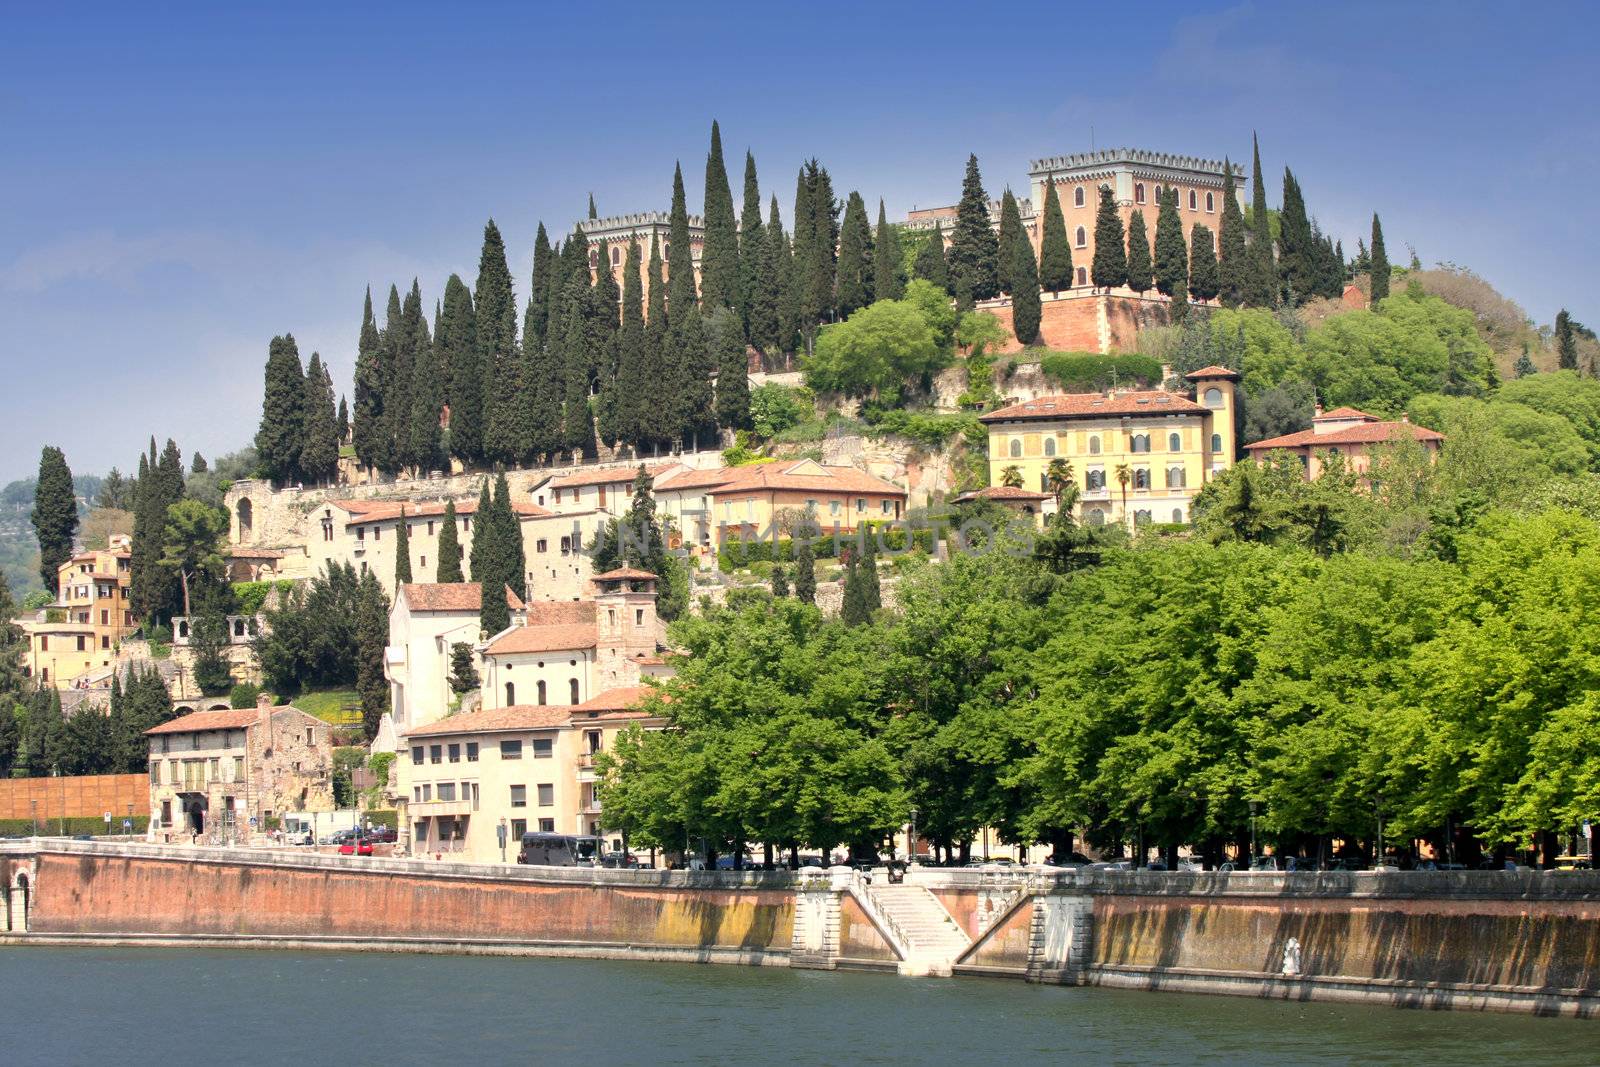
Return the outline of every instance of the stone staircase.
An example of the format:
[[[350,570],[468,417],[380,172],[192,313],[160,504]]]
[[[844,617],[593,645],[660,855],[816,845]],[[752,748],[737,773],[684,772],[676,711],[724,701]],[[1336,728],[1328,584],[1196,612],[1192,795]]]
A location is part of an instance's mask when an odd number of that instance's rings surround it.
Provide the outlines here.
[[[889,927],[904,956],[900,969],[901,974],[949,976],[957,959],[972,943],[931,892],[920,885],[866,885],[864,895],[876,917]]]

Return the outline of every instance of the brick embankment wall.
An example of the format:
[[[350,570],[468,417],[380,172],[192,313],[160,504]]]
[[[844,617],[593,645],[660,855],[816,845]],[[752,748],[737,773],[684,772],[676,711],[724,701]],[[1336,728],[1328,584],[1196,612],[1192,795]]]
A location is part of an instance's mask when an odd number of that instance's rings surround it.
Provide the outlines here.
[[[110,940],[233,941],[409,950],[490,951],[783,963],[792,938],[793,896],[787,887],[752,877],[747,884],[725,884],[714,875],[698,879],[661,872],[611,872],[491,868],[436,863],[214,850],[163,857],[155,846],[78,848],[38,853],[29,936],[97,936]]]

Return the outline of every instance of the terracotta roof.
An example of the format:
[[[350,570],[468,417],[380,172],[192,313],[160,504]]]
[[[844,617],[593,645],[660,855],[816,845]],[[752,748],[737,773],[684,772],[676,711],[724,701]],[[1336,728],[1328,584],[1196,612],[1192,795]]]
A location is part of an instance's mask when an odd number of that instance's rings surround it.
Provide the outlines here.
[[[228,554],[229,558],[242,559],[276,559],[283,558],[284,553],[278,550],[266,549],[256,549],[236,546],[231,547]]]
[[[593,625],[528,625],[511,629],[490,643],[485,654],[494,655],[579,650],[595,647],[598,639]]]
[[[1248,451],[1266,451],[1275,449],[1380,443],[1390,440],[1392,436],[1409,433],[1416,441],[1442,441],[1445,437],[1438,432],[1406,422],[1363,422],[1346,428],[1319,433],[1312,429],[1245,445]]]
[[[518,731],[559,728],[570,722],[572,706],[512,705],[492,710],[483,710],[453,715],[437,721],[412,728],[404,735],[409,738],[490,732]]]
[[[997,500],[1018,500],[1037,501],[1050,498],[1051,494],[1040,492],[1031,492],[1019,487],[1005,486],[993,486],[960,494],[958,500],[980,499]]]
[[[147,735],[167,734],[244,728],[255,724],[261,719],[257,708],[221,711],[203,711],[186,714],[146,731]]]
[[[446,502],[420,502],[336,500],[330,503],[350,513],[352,517],[345,525],[354,525],[398,519],[403,508],[407,518],[433,518],[445,514]],[[553,514],[548,510],[530,503],[514,503],[513,512],[521,516],[543,516]],[[456,501],[456,512],[458,516],[475,514],[477,498]]]
[[[1186,414],[1207,414],[1210,410],[1180,395],[1163,390],[1124,391],[1110,396],[1098,393],[1052,395],[1003,408],[980,416],[980,420],[987,423],[1037,419],[1063,419],[1134,415]]]
[[[1187,380],[1197,380],[1213,378],[1227,378],[1233,380],[1240,380],[1240,374],[1220,365],[1211,365],[1189,373],[1184,376]]]
[[[773,490],[789,490],[842,493],[868,493],[878,495],[907,496],[906,492],[898,486],[853,467],[825,466],[806,460],[796,463],[770,463],[733,468],[735,476],[725,483],[710,489],[711,494]]]
[[[559,489],[626,482],[630,485],[638,474],[638,465],[600,470],[583,471],[551,479],[547,484],[548,488]],[[673,463],[646,466],[646,474],[653,479],[677,468],[681,464]]]
[[[621,580],[655,580],[658,576],[652,572],[630,567],[622,567],[592,577],[596,581]]]
[[[710,487],[724,484],[732,479],[739,468],[717,467],[706,469],[687,469],[675,472],[661,479],[654,487],[655,492],[679,491]]]
[[[479,612],[481,605],[481,585],[475,582],[456,583],[404,583],[401,588],[412,611],[461,612]],[[523,606],[521,600],[508,590],[507,595],[508,606],[518,610]]]
[[[529,625],[594,625],[597,619],[596,604],[592,601],[552,601],[538,602],[529,606]]]
[[[1360,419],[1370,422],[1376,422],[1381,421],[1375,416],[1361,411],[1352,407],[1344,406],[1317,415],[1313,418],[1313,422],[1325,420],[1338,421],[1349,419]]]
[[[620,687],[607,690],[580,704],[572,706],[569,710],[573,713],[607,711],[611,712],[632,711],[654,691],[651,686],[641,686]]]

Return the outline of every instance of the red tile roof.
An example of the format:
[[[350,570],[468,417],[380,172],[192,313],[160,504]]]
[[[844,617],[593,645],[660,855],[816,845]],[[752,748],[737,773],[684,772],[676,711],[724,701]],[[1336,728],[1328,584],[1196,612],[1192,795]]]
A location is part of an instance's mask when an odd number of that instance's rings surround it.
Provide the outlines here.
[[[1187,380],[1197,380],[1217,378],[1225,378],[1233,380],[1240,380],[1240,374],[1220,365],[1211,365],[1189,373],[1184,376]]]
[[[825,466],[806,460],[798,462],[767,463],[733,468],[734,476],[724,484],[711,488],[710,492],[713,496],[725,493],[780,490],[851,493],[906,497],[905,489],[853,467]]]
[[[485,650],[490,655],[560,651],[592,648],[597,644],[596,606],[593,601],[537,602],[528,606],[528,624],[507,630],[493,640]]]
[[[658,577],[654,573],[636,568],[628,567],[621,567],[592,577],[594,581],[626,580],[654,580]]]
[[[980,421],[988,423],[1037,419],[1065,419],[1136,415],[1207,414],[1210,410],[1180,395],[1163,390],[1124,391],[1110,396],[1098,393],[1047,396],[997,410],[980,416]]]
[[[404,583],[401,588],[412,611],[467,612],[477,613],[481,606],[481,585],[475,582],[456,583]],[[507,595],[508,606],[518,610],[524,605],[509,589]]]
[[[619,712],[632,711],[655,691],[652,687],[642,685],[619,687],[607,690],[580,704],[572,706],[569,710],[573,713],[586,712]]]
[[[547,483],[548,488],[557,489],[584,487],[594,485],[608,485],[625,482],[631,485],[638,473],[638,465],[580,472],[554,478]],[[646,467],[647,476],[653,479],[679,467],[679,463],[666,463]]]
[[[1444,440],[1444,436],[1438,432],[1406,422],[1385,422],[1376,421],[1360,423],[1341,429],[1319,433],[1314,430],[1306,430],[1245,445],[1247,451],[1266,451],[1277,449],[1310,448],[1341,445],[1382,443],[1396,436],[1403,436],[1408,433],[1418,442],[1438,442]]]
[[[338,500],[330,502],[353,516],[345,525],[354,525],[398,519],[403,509],[407,518],[431,518],[443,515],[446,508],[445,502],[436,501],[426,502]],[[547,516],[553,512],[530,503],[515,503],[512,510],[520,516]],[[457,516],[475,514],[477,498],[455,501]]]
[[[410,738],[491,732],[519,731],[560,728],[570,721],[572,708],[568,706],[524,705],[512,705],[507,707],[458,714],[408,730],[404,736]]]
[[[957,500],[983,499],[1003,501],[1010,500],[1038,501],[1050,498],[1048,493],[1028,491],[1019,487],[1005,486],[993,486],[960,494]]]
[[[734,478],[739,468],[718,467],[706,469],[686,469],[672,473],[659,481],[654,487],[657,492],[690,490],[700,488],[707,488],[723,484]]]
[[[547,601],[535,603],[529,607],[529,625],[594,625],[597,619],[596,604],[592,601]]]
[[[1313,422],[1325,420],[1336,421],[1351,419],[1360,419],[1370,422],[1376,422],[1381,421],[1375,416],[1347,406],[1343,406],[1330,411],[1324,412],[1314,417]]]
[[[255,724],[261,719],[258,708],[232,710],[191,712],[146,731],[146,735],[168,734],[244,728]]]

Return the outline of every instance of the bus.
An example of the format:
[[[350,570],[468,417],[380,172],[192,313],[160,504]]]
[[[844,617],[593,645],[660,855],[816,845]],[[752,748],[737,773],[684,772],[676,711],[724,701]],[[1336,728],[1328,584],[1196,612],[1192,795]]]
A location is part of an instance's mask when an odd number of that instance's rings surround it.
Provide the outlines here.
[[[560,866],[593,866],[600,856],[602,842],[599,837],[584,835],[568,835],[546,832],[529,832],[522,835],[517,860],[518,864]]]

